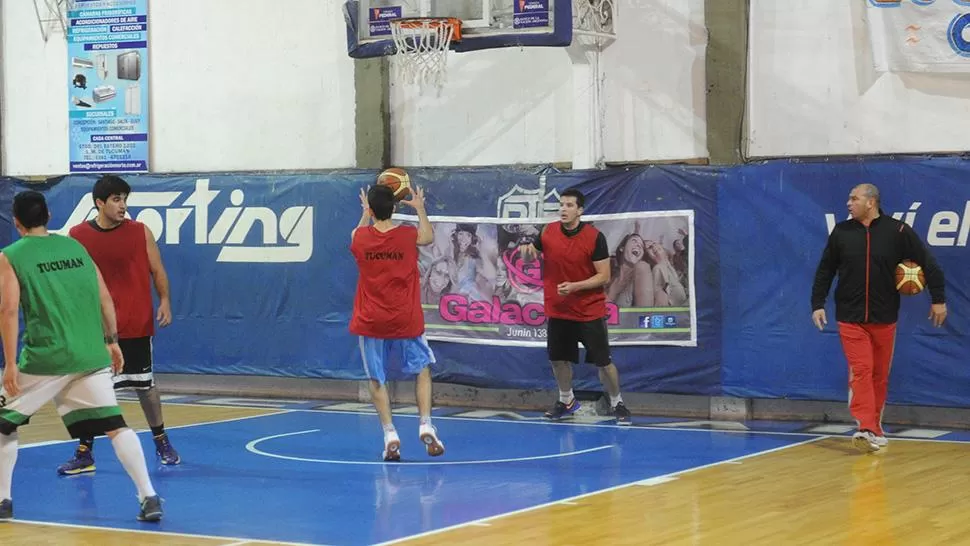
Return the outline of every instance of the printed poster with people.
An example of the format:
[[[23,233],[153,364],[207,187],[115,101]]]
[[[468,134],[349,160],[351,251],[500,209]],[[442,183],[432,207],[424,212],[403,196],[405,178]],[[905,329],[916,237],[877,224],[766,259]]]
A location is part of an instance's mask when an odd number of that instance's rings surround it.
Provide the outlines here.
[[[548,219],[431,217],[435,235],[433,244],[420,247],[421,297],[429,340],[511,346],[545,346],[546,320],[543,310],[542,254],[530,261],[520,251],[520,246],[536,239]],[[593,225],[606,236],[610,255],[611,280],[604,288],[607,295],[607,322],[612,345],[667,345],[696,346],[696,334],[693,261],[693,210],[594,215],[583,215],[583,221]]]

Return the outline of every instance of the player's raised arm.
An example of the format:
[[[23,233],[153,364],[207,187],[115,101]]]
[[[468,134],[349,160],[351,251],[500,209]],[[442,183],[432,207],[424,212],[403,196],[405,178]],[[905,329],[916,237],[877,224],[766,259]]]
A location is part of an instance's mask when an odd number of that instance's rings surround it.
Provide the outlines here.
[[[411,199],[401,202],[414,208],[419,218],[417,244],[421,246],[433,243],[434,237],[433,228],[427,215],[423,190],[417,186],[413,186],[413,190],[411,193]]]
[[[351,239],[352,241],[356,232],[360,227],[364,227],[370,224],[373,215],[368,203],[367,196],[367,189],[360,189],[359,197],[362,209],[362,214],[357,226],[352,230]]]

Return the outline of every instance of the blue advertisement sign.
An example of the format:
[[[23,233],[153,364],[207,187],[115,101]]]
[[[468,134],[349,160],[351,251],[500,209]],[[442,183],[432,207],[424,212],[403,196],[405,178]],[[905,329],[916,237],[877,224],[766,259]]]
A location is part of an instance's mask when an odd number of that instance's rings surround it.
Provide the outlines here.
[[[148,0],[72,0],[68,15],[68,64],[70,152],[70,172],[144,172],[149,170],[149,133],[148,22],[147,18]]]

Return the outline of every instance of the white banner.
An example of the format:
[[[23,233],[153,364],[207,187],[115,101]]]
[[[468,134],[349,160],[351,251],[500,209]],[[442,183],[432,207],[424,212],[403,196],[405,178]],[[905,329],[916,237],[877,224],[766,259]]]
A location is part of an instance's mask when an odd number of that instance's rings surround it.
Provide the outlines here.
[[[867,0],[867,19],[874,57],[875,70],[882,72],[970,73],[970,0]]]

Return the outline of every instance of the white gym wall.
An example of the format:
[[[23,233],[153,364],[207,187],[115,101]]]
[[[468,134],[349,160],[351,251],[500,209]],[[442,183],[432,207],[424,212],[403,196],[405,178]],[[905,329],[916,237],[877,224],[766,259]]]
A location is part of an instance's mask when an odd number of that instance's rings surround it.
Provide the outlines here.
[[[157,0],[150,3],[151,170],[158,172],[305,170],[352,167],[356,164],[354,66],[346,51],[346,31],[339,0]],[[402,165],[446,166],[565,162],[591,155],[578,147],[590,139],[573,127],[592,113],[582,89],[590,84],[576,80],[569,54],[561,48],[517,48],[451,55],[449,81],[439,97],[421,95],[391,79],[392,162]],[[612,162],[706,158],[704,75],[705,32],[702,0],[619,0],[619,38],[600,57],[603,81],[598,114],[603,125],[599,159]],[[62,175],[68,171],[68,83],[66,45],[60,32],[43,41],[31,0],[0,2],[3,74],[3,174],[13,176]]]
[[[970,132],[966,128],[970,115],[970,74],[914,74],[878,73],[874,70],[865,13],[865,0],[751,0],[749,55],[747,152],[749,156],[840,155],[957,151],[970,149]],[[959,11],[960,7],[946,0],[946,4]]]

